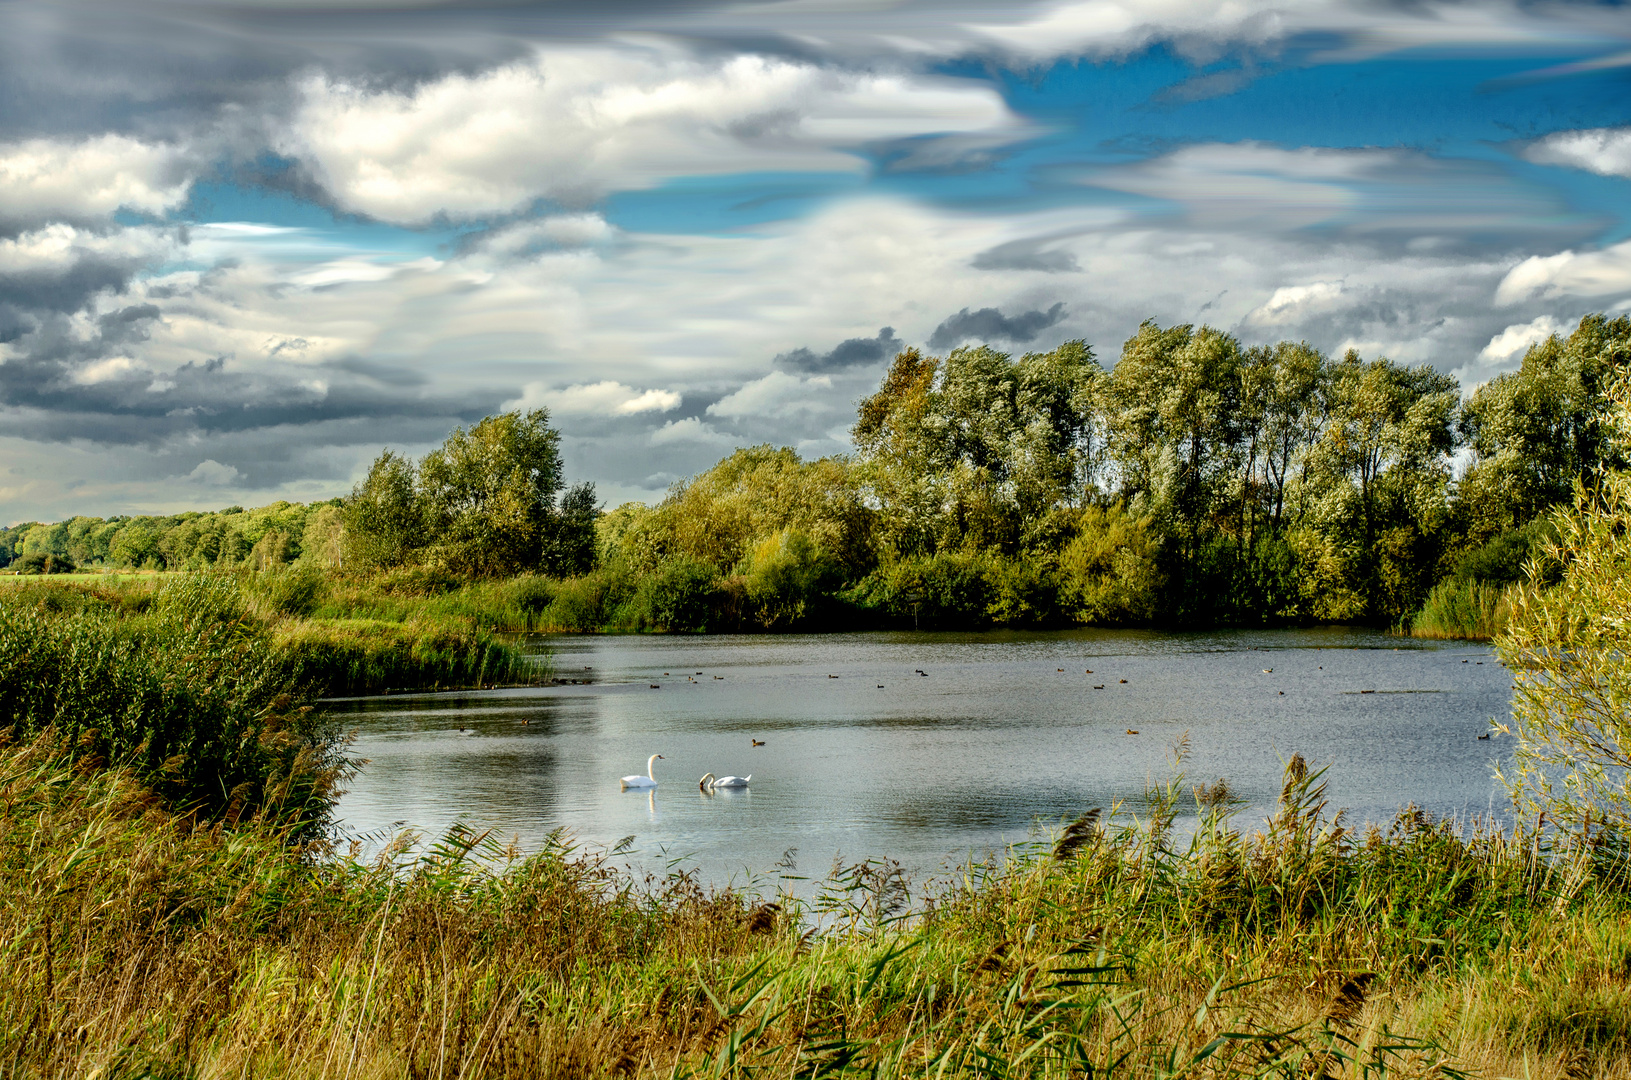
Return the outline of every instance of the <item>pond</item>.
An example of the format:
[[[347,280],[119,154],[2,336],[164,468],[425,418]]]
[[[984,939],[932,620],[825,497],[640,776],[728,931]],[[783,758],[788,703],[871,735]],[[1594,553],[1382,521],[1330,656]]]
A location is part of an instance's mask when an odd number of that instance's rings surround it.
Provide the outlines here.
[[[743,882],[787,865],[820,878],[837,858],[893,857],[921,877],[1025,838],[1037,822],[1055,825],[1094,806],[1140,809],[1146,786],[1184,772],[1186,788],[1224,778],[1242,804],[1241,824],[1259,823],[1278,795],[1284,761],[1296,752],[1327,773],[1331,806],[1349,810],[1348,823],[1387,822],[1405,803],[1461,818],[1504,812],[1505,799],[1491,772],[1512,740],[1477,738],[1509,711],[1510,676],[1483,644],[1425,642],[1350,629],[1176,633],[1091,630],[1048,633],[887,633],[783,636],[551,636],[532,639],[567,685],[474,692],[393,695],[329,702],[368,761],[337,808],[344,829],[377,838],[403,825],[434,836],[460,820],[534,850],[558,827],[592,847],[610,847],[630,836],[627,860],[637,868],[694,867],[709,882]],[[703,795],[696,783],[706,773],[752,775],[747,791]],[[618,777],[642,772],[655,753],[655,792],[620,790]]]

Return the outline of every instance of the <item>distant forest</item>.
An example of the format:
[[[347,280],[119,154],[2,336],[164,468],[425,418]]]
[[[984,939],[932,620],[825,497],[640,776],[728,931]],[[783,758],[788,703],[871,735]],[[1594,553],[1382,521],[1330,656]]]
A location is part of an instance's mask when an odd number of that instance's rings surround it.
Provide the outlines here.
[[[1572,334],[1533,345],[1518,368],[1464,396],[1459,382],[1429,366],[1325,354],[1301,341],[1249,347],[1211,327],[1141,325],[1108,371],[1081,340],[1017,357],[980,345],[933,356],[906,348],[857,412],[853,455],[806,461],[789,448],[741,448],[702,474],[675,485],[660,504],[599,508],[592,485],[567,486],[547,413],[508,413],[460,430],[418,462],[386,450],[349,497],[313,504],[13,526],[0,531],[0,564],[35,573],[89,566],[165,569],[308,567],[409,595],[446,591],[475,580],[530,575],[539,625],[561,629],[703,630],[936,626],[1399,624],[1441,583],[1511,583],[1547,529],[1547,512],[1604,471],[1628,465],[1607,417],[1607,388],[1631,366],[1631,318],[1588,315]]]

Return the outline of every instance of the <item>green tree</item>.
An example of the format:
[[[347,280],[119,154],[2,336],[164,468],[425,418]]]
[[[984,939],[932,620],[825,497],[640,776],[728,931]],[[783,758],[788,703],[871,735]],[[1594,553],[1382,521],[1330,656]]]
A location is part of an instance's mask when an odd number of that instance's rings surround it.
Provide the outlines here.
[[[1092,486],[1103,452],[1102,428],[1096,411],[1097,387],[1103,373],[1085,342],[1071,341],[1050,352],[1026,354],[1017,361],[986,346],[956,349],[944,359],[923,356],[914,348],[897,354],[877,393],[862,402],[852,435],[860,452],[861,474],[879,508],[887,545],[901,556],[954,548],[1017,550],[1031,541],[1054,508],[1076,504]]]
[[[355,487],[343,507],[342,563],[358,571],[386,569],[407,563],[425,542],[424,526],[416,494],[417,470],[410,460],[387,448],[373,463],[365,479]]]
[[[1303,480],[1310,507],[1295,545],[1309,570],[1304,580],[1312,592],[1316,617],[1398,619],[1419,605],[1436,578],[1447,522],[1451,455],[1457,444],[1455,424],[1460,395],[1457,380],[1426,365],[1404,366],[1383,358],[1365,362],[1351,349],[1328,375],[1325,428],[1310,452]]]
[[[1242,354],[1236,339],[1209,327],[1176,326],[1164,330],[1148,321],[1126,342],[1107,386],[1112,412],[1110,436],[1124,498],[1145,497],[1160,519],[1165,517],[1178,543],[1174,553],[1183,563],[1191,560],[1205,538],[1210,518],[1225,500],[1245,431],[1240,410]]]
[[[1518,739],[1511,766],[1503,775],[1517,804],[1566,827],[1607,826],[1623,837],[1631,833],[1631,473],[1608,469],[1590,486],[1577,482],[1573,503],[1551,514],[1556,536],[1530,564],[1528,581],[1513,592],[1511,617],[1496,643],[1502,662],[1516,674],[1511,721],[1505,728]],[[1601,432],[1614,455],[1631,450],[1631,390],[1623,378],[1615,381]],[[1555,586],[1543,582],[1560,573]]]
[[[1502,531],[1517,528],[1549,509],[1570,499],[1575,481],[1584,474],[1589,485],[1600,469],[1624,467],[1626,455],[1609,441],[1602,420],[1608,405],[1604,387],[1617,372],[1631,365],[1631,316],[1610,320],[1598,314],[1586,316],[1566,340],[1556,335],[1529,348],[1517,371],[1497,376],[1474,393],[1461,414],[1460,429],[1475,458],[1458,487],[1472,542],[1478,543]]]
[[[488,417],[468,429],[456,427],[440,448],[426,455],[419,466],[416,494],[430,540],[429,559],[455,573],[503,576],[537,568],[556,530],[555,500],[563,485],[558,433],[549,427],[547,411],[540,409]]]

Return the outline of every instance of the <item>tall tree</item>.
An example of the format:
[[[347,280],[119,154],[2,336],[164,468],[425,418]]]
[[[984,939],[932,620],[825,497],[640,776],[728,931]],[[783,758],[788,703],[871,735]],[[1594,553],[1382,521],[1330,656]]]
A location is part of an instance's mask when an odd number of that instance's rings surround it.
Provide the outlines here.
[[[409,561],[426,540],[425,527],[416,496],[417,469],[409,459],[387,448],[373,463],[364,481],[356,486],[344,504],[343,564],[355,570],[383,569],[397,566]]]
[[[538,567],[547,542],[553,539],[556,497],[563,486],[558,433],[549,427],[547,410],[538,409],[487,417],[470,428],[455,428],[440,448],[424,456],[418,469],[417,498],[432,541],[429,556],[457,574],[511,574]]]
[[[1604,387],[1616,372],[1631,366],[1631,317],[1610,320],[1600,314],[1586,316],[1566,340],[1556,335],[1529,348],[1517,371],[1502,374],[1476,390],[1462,412],[1461,429],[1475,456],[1459,487],[1475,540],[1524,524],[1549,508],[1570,500],[1575,481],[1584,476],[1589,484],[1602,468],[1624,466],[1624,451],[1607,438],[1602,419],[1608,407]]]

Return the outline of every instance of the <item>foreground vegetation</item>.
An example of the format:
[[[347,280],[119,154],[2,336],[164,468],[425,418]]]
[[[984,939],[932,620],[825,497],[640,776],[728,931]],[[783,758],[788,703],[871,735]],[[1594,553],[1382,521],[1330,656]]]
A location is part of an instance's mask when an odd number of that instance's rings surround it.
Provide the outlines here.
[[[1415,628],[1428,636],[1490,636],[1504,619],[1500,592],[1521,580],[1552,509],[1627,460],[1607,429],[1608,387],[1631,363],[1631,319],[1592,315],[1571,334],[1532,346],[1519,367],[1464,396],[1452,376],[1379,358],[1329,357],[1298,341],[1251,347],[1209,327],[1143,325],[1108,372],[1082,341],[1017,358],[980,346],[937,357],[905,349],[856,415],[853,456],[804,461],[790,448],[746,447],[673,489],[660,504],[598,509],[591,485],[567,485],[554,433],[542,411],[488,417],[417,461],[386,450],[348,499],[156,518],[86,518],[0,529],[0,563],[42,574],[81,566],[189,569],[312,567],[330,578],[329,596],[345,614],[474,604],[484,625],[563,630],[703,630],[1110,625],[1289,625],[1332,621]],[[477,585],[517,578],[523,583],[483,592]]]
[[[1180,787],[1157,792],[1138,818],[1087,816],[1060,840],[966,872],[913,898],[895,867],[877,863],[836,869],[814,903],[705,889],[683,874],[639,883],[561,838],[524,860],[485,837],[458,831],[423,849],[395,845],[376,862],[306,860],[272,827],[209,828],[157,809],[128,772],[72,770],[48,738],[0,752],[0,923],[9,961],[0,977],[0,1059],[11,1074],[42,1076],[1083,1076],[1624,1076],[1631,1068],[1631,905],[1622,863],[1609,848],[1552,849],[1536,835],[1451,827],[1407,811],[1390,828],[1354,835],[1325,816],[1319,780],[1294,761],[1280,810],[1260,835],[1241,836],[1220,807],[1205,807],[1193,842],[1172,833]]]

